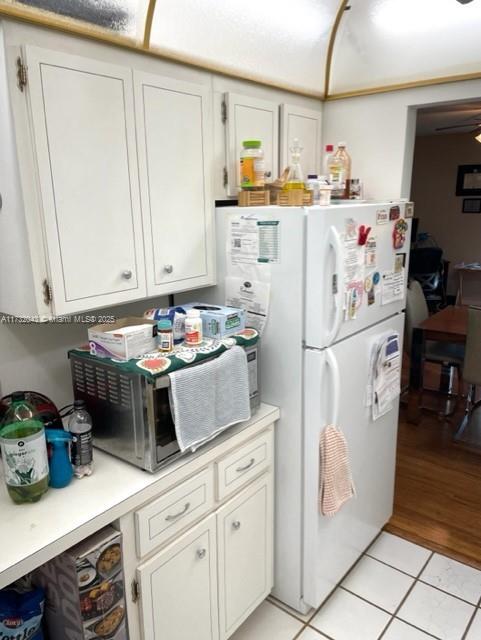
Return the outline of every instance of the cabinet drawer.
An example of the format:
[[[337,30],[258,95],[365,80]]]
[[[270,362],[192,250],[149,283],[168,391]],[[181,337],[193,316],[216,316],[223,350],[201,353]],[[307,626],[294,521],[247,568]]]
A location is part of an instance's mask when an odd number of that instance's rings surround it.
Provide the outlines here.
[[[216,463],[217,479],[217,498],[221,500],[230,495],[246,483],[270,466],[272,462],[273,452],[273,435],[271,430],[263,433],[255,439],[230,453]]]
[[[212,509],[214,501],[213,490],[213,468],[209,467],[144,507],[135,512],[135,519],[137,550],[139,557],[142,557]]]

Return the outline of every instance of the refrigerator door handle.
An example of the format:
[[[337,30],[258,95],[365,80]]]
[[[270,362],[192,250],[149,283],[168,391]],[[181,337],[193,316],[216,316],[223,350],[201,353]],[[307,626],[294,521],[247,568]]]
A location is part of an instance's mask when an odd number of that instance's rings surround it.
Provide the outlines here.
[[[328,346],[333,343],[339,332],[342,323],[344,310],[343,306],[344,290],[344,264],[343,260],[344,252],[340,236],[338,231],[334,226],[330,226],[328,233],[328,247],[333,249],[335,258],[334,267],[334,271],[332,275],[331,290],[332,297],[334,304],[334,318],[332,326],[329,330],[326,337],[326,345]]]
[[[332,417],[330,423],[335,426],[338,426],[340,399],[341,384],[339,366],[332,350],[328,348],[325,350],[326,356],[326,362],[330,370],[332,385]]]

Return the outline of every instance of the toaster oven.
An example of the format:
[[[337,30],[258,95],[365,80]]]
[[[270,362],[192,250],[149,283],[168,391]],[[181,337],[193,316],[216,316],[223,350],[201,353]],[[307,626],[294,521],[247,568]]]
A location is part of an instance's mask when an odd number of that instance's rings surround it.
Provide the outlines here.
[[[182,455],[178,446],[171,408],[169,391],[170,379],[167,374],[152,380],[139,373],[130,372],[117,367],[110,360],[95,359],[77,352],[69,352],[74,398],[84,400],[93,422],[93,442],[96,447],[150,472],[154,472]],[[258,344],[245,347],[248,367],[251,413],[255,412],[260,404],[260,396],[258,384]]]

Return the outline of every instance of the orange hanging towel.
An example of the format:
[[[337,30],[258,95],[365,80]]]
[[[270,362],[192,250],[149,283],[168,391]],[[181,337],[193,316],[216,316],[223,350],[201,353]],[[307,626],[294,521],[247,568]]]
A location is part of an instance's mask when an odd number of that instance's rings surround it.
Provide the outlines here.
[[[331,516],[336,514],[345,502],[355,495],[355,490],[351,473],[347,443],[345,438],[341,431],[332,425],[328,425],[320,435],[320,448],[319,509],[322,515]]]

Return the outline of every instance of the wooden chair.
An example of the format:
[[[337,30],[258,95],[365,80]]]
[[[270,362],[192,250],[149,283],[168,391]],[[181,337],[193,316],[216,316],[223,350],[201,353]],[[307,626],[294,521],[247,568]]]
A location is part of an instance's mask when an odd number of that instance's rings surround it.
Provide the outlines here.
[[[473,305],[477,306],[481,304],[481,268],[476,268],[465,266],[455,267],[458,279],[458,288],[456,300],[456,305],[463,306]]]
[[[458,392],[456,396],[456,405],[459,400],[462,389],[462,377],[461,370],[464,358],[464,346],[459,344],[451,344],[447,342],[426,341],[424,351],[424,361],[433,363],[447,367],[452,367],[457,371],[458,385]],[[416,280],[412,280],[409,284],[407,289],[405,331],[404,348],[409,356],[411,353],[413,329],[429,317],[429,312],[427,304],[421,284]],[[450,390],[446,395],[450,399],[452,396]],[[451,415],[455,409],[448,414],[442,415]]]
[[[481,400],[476,401],[476,390],[477,386],[481,386],[481,307],[470,307],[468,313],[468,327],[466,343],[466,347],[463,370],[463,378],[469,385],[464,416],[454,436],[454,440],[460,440],[473,414],[481,405]]]

